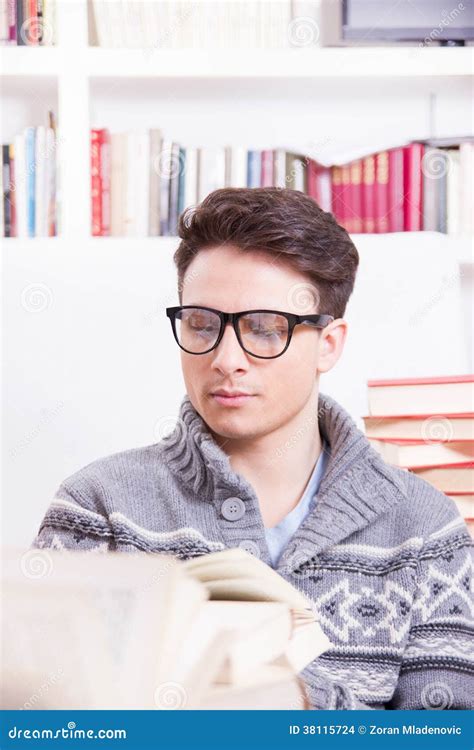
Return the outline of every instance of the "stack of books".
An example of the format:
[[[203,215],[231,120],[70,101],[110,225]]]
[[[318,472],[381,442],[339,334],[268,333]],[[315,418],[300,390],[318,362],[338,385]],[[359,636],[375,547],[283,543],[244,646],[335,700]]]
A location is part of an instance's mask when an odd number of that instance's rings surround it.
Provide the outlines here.
[[[445,149],[418,142],[375,153],[342,165],[323,164],[310,157],[283,148],[254,150],[238,146],[186,147],[165,138],[159,129],[113,134],[106,128],[91,130],[91,166],[92,234],[96,236],[168,236],[176,234],[178,217],[182,210],[203,200],[209,192],[222,187],[286,187],[301,191],[313,198],[324,211],[332,212],[339,223],[351,233],[377,233],[426,230],[457,233],[472,233],[472,188],[474,141],[458,139],[458,145]]]
[[[290,46],[292,39],[290,23],[292,19],[292,5],[299,5],[288,0],[188,0],[136,2],[137,0],[107,0],[93,0],[93,19],[95,23],[94,40],[99,47],[127,47],[147,49],[175,49],[179,48],[198,49],[260,48],[277,49]],[[315,42],[318,37],[315,26],[313,33]]]
[[[56,0],[0,0],[0,44],[18,46],[50,46],[55,44],[55,28]]]
[[[49,126],[28,127],[14,139],[14,143],[2,145],[2,168],[0,176],[0,184],[2,199],[0,209],[0,234],[4,237],[40,237],[55,236],[57,232],[57,182],[56,177],[57,155],[57,142],[54,115],[49,112]]]
[[[313,614],[311,602],[275,571],[240,547],[182,561],[166,554],[140,553],[135,554],[44,550],[4,550],[1,591],[1,643],[3,658],[0,691],[1,709],[308,709],[307,692],[298,673],[332,645]]]
[[[474,536],[474,375],[390,380],[376,380],[368,382],[369,416],[364,417],[365,431],[369,440],[387,462],[410,470],[453,499]]]

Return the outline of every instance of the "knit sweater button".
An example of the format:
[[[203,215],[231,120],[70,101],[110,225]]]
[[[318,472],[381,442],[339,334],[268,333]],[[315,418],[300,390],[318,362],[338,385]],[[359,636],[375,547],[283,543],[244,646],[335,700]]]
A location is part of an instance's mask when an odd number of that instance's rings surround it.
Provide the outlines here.
[[[257,557],[260,557],[260,550],[258,545],[252,540],[243,540],[239,543],[239,547]]]
[[[232,521],[236,521],[240,519],[244,516],[245,512],[245,506],[243,502],[240,498],[236,497],[226,498],[222,504],[221,509],[222,516],[227,520]]]

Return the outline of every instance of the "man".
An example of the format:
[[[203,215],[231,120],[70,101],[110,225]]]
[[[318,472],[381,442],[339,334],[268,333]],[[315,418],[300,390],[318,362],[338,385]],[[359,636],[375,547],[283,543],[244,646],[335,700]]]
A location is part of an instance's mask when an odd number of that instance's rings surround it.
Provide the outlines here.
[[[243,547],[273,567],[310,598],[333,647],[302,671],[312,708],[469,708],[474,694],[472,652],[471,543],[467,528],[450,499],[408,471],[386,465],[348,415],[334,400],[318,392],[320,375],[330,370],[341,356],[348,328],[343,316],[356,276],[358,253],[346,231],[309,197],[290,189],[219,189],[180,217],[180,243],[176,255],[181,305],[166,310],[181,354],[186,391],[174,433],[157,444],[120,453],[93,462],[63,482],[42,523],[34,547],[164,551],[184,559],[235,546]]]

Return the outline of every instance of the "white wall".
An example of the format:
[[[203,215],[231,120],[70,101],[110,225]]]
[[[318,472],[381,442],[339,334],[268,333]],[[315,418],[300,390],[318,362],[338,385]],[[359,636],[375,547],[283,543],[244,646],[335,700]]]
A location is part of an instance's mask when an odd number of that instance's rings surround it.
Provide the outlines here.
[[[169,428],[183,394],[178,352],[163,309],[177,301],[172,253],[177,240],[92,240],[66,248],[64,244],[39,240],[4,244],[4,340],[3,543],[30,544],[47,506],[61,480],[90,461],[113,452],[155,442]],[[473,368],[469,358],[468,296],[472,289],[472,276],[459,278],[460,242],[434,233],[354,237],[362,259],[355,292],[347,310],[350,331],[345,353],[333,372],[322,380],[322,390],[334,396],[358,421],[366,411],[366,381],[370,378],[453,374],[469,372]],[[468,256],[469,240],[464,240],[464,254]]]

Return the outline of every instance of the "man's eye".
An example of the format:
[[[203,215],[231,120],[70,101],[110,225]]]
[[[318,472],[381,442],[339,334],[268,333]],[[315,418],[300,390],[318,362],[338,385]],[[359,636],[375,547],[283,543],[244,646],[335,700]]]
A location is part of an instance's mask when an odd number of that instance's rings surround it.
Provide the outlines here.
[[[257,328],[251,330],[251,334],[259,338],[264,339],[268,339],[276,337],[280,337],[283,335],[282,332],[275,329],[269,329]]]
[[[213,333],[217,330],[215,325],[211,324],[206,325],[205,323],[191,320],[187,322],[189,327],[192,331],[199,333]]]

